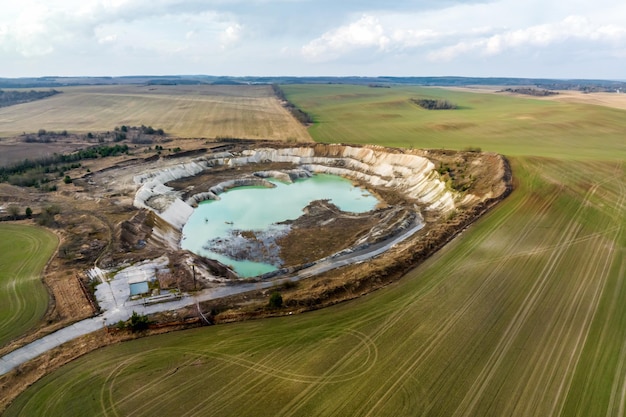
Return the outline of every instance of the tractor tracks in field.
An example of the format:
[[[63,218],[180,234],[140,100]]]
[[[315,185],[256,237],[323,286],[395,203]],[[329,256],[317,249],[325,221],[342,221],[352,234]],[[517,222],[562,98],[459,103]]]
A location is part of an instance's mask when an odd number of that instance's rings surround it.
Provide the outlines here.
[[[585,205],[600,186],[614,179],[608,178],[603,181],[595,183],[587,192],[561,234],[556,245],[557,249],[552,252],[547,262],[542,269],[537,279],[522,302],[520,307],[508,325],[490,357],[486,361],[486,365],[476,378],[453,415],[455,417],[474,414],[475,409],[501,366],[522,329],[537,306],[557,267],[563,260],[565,252],[570,246],[564,243],[573,240],[581,228],[578,221],[582,215]],[[605,273],[595,290],[593,297],[585,318],[584,326],[582,326],[573,350],[573,357],[579,356],[589,330],[589,326],[602,293],[607,275],[605,267]],[[563,388],[562,386],[552,404],[562,406],[563,398]],[[533,394],[533,399],[538,395],[539,383]],[[569,307],[569,312],[577,307],[572,303]],[[580,297],[582,288],[577,288],[576,292]],[[574,371],[570,370],[568,374],[570,381]],[[573,360],[569,360],[567,368],[571,368]],[[554,373],[556,369],[552,368],[550,373]],[[542,380],[547,378],[541,375]],[[541,372],[546,372],[545,367]],[[545,386],[540,388],[545,390]]]
[[[371,398],[378,399],[373,403],[367,402],[362,405],[356,414],[374,416],[404,383],[429,356],[435,353],[445,338],[476,303],[480,303],[481,296],[497,279],[511,257],[505,255],[492,270],[489,276],[485,277],[480,283],[456,310],[450,315],[446,317],[438,327],[438,331],[429,336],[421,345],[419,350],[408,345],[413,341],[414,334],[409,334],[403,343],[396,346],[396,350],[412,351],[397,369],[380,387]],[[518,201],[499,219],[494,223],[490,229],[477,238],[472,246],[463,251],[457,249],[455,258],[441,271],[441,275],[446,275],[459,269],[467,260],[475,246],[488,239],[491,235],[491,230],[497,229],[512,219],[518,211],[522,210],[532,197],[526,194],[519,197]],[[410,297],[402,307],[398,307],[393,315],[373,338],[381,336],[397,323],[402,320],[406,309],[426,294],[422,293]],[[554,194],[539,207],[541,212],[548,211],[551,205],[557,197],[559,193]],[[531,232],[533,224],[527,224],[520,233],[519,240]],[[504,252],[510,252],[514,249],[516,242],[510,242]],[[433,406],[432,401],[423,412],[427,413],[429,408]],[[436,289],[436,285],[429,288],[429,292]]]
[[[33,276],[31,277],[25,276],[25,272],[29,270],[31,266],[40,252],[42,245],[42,241],[31,234],[13,231],[17,234],[29,245],[24,251],[24,258],[19,267],[15,272],[14,276],[9,279],[5,285],[8,294],[13,295],[7,299],[11,307],[9,316],[4,318],[0,325],[0,333],[4,331],[15,324],[15,320],[20,316],[26,314],[25,310],[28,297],[23,294],[31,289],[24,289],[20,282],[23,280],[32,280],[40,278]]]

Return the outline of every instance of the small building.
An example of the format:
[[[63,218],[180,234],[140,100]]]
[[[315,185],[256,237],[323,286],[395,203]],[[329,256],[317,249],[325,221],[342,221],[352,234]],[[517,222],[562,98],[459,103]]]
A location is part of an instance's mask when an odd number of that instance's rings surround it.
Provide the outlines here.
[[[151,274],[144,274],[137,274],[133,276],[128,278],[128,282],[130,293],[130,297],[143,296],[150,295],[151,291],[150,284],[156,280],[155,276]]]

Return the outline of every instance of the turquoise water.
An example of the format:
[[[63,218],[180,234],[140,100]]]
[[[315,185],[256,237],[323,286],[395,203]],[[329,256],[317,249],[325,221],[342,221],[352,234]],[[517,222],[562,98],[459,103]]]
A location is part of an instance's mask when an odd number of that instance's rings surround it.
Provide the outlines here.
[[[350,180],[334,175],[319,174],[309,178],[298,180],[292,184],[283,183],[274,179],[270,179],[276,188],[252,187],[237,187],[219,195],[221,200],[201,202],[183,228],[182,248],[231,266],[240,276],[249,277],[273,271],[279,268],[279,262],[265,263],[260,262],[235,260],[211,250],[211,246],[217,244],[222,245],[226,244],[239,245],[242,240],[237,231],[252,231],[259,232],[270,238],[286,231],[286,226],[276,224],[288,220],[294,220],[303,214],[303,209],[310,203],[317,200],[329,200],[343,211],[361,213],[373,210],[380,201],[364,188],[355,187]]]

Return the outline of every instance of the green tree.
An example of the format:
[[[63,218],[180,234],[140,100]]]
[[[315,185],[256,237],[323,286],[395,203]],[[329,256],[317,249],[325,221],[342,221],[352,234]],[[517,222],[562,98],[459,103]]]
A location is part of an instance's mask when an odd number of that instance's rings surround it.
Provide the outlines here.
[[[32,217],[32,213],[33,213],[31,208],[30,207],[26,207],[25,212],[26,217],[30,219]]]
[[[131,316],[129,325],[130,329],[134,332],[142,331],[147,329],[150,323],[148,317],[145,315],[138,314],[134,310]]]
[[[281,308],[283,304],[283,300],[282,296],[278,291],[274,291],[271,295],[269,301],[269,307],[272,308]]]
[[[72,183],[72,180],[70,176],[66,175],[63,180],[65,184],[69,184]]]

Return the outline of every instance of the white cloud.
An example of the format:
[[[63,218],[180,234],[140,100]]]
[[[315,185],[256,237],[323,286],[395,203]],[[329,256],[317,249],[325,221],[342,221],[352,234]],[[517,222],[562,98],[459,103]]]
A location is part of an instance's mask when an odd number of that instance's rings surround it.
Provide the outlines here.
[[[103,0],[79,2],[72,0],[50,3],[39,0],[33,0],[19,9],[13,9],[5,16],[0,16],[0,50],[17,53],[25,57],[48,55],[61,48],[74,51],[78,45],[88,49],[120,40],[117,34],[110,33],[114,27],[114,32],[126,31],[136,37],[127,41],[135,48],[141,48],[144,43],[154,50],[154,39],[167,38],[165,44],[168,50],[183,50],[185,37],[181,37],[179,46],[173,46],[177,41],[177,32],[183,31],[195,34],[198,30],[189,30],[189,26],[203,26],[210,29],[204,33],[213,33],[215,44],[230,45],[239,39],[242,27],[229,16],[209,10],[208,6],[193,1],[177,0]],[[157,24],[167,22],[169,26]]]
[[[117,35],[113,34],[104,36],[98,38],[98,43],[101,44],[115,43],[116,42],[118,38]]]
[[[221,48],[224,49],[236,43],[240,40],[243,30],[242,24],[235,23],[230,25],[219,35]]]
[[[22,76],[53,71],[82,73],[90,61],[98,73],[146,73],[158,68],[162,73],[173,67],[177,73],[238,73],[244,65],[246,73],[283,74],[360,74],[430,75],[448,71],[466,72],[470,75],[523,75],[522,69],[555,74],[569,67],[568,74],[605,71],[623,79],[626,37],[626,3],[619,0],[570,0],[450,0],[443,2],[432,0],[384,2],[380,1],[274,0],[0,0],[0,62],[4,63],[1,76]]]
[[[372,16],[364,15],[357,21],[347,25],[325,33],[320,37],[310,42],[302,47],[302,54],[308,59],[315,61],[322,61],[336,58],[342,54],[355,49],[368,48],[376,48],[383,51],[390,41],[378,20]]]
[[[464,40],[430,53],[429,58],[433,60],[450,60],[469,53],[479,53],[485,56],[499,55],[508,51],[526,47],[539,48],[545,48],[571,41],[591,42],[605,44],[618,43],[626,40],[626,28],[614,25],[599,25],[591,23],[587,18],[580,16],[570,16],[559,22],[539,25],[515,30],[506,30],[488,37],[481,37]]]

